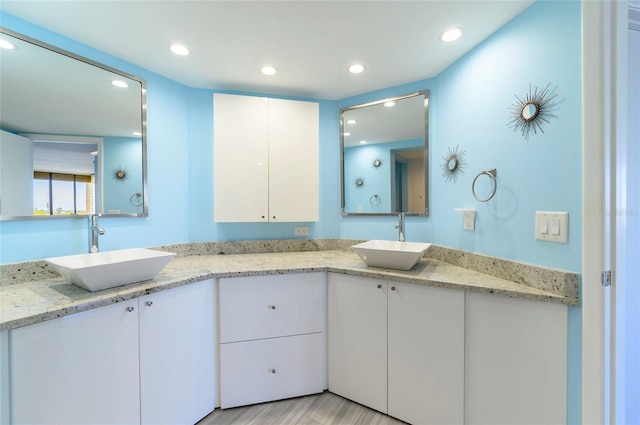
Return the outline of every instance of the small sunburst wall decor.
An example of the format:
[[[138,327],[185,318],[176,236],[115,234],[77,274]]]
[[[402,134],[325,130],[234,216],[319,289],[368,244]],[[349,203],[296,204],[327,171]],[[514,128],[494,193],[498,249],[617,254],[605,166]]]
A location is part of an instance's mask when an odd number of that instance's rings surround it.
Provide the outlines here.
[[[382,159],[378,158],[375,158],[372,163],[372,167],[375,169],[378,169],[382,167],[383,166],[383,162]]]
[[[548,83],[542,91],[537,86],[532,93],[530,84],[528,94],[522,99],[515,95],[517,100],[509,109],[511,113],[511,119],[507,125],[512,128],[514,132],[519,131],[527,142],[532,131],[535,135],[539,131],[544,134],[543,124],[548,124],[551,118],[558,118],[553,112],[557,102],[554,101],[557,96],[555,89],[551,91]]]
[[[126,167],[124,167],[120,166],[112,171],[112,176],[115,181],[120,183],[124,183],[129,177]]]
[[[363,177],[356,177],[356,178],[353,183],[356,188],[360,189],[364,187],[365,185],[365,181]]]
[[[441,166],[442,170],[442,175],[447,181],[451,181],[451,180],[455,183],[459,174],[464,174],[464,169],[466,165],[465,155],[465,151],[459,150],[458,145],[454,148],[449,148],[447,154],[448,155],[443,156],[443,162]]]

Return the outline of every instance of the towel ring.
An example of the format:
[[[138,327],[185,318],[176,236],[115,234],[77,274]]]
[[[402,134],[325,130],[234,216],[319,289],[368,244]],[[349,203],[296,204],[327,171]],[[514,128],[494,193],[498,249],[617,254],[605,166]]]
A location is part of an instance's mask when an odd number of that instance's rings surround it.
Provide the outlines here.
[[[370,204],[373,206],[379,206],[381,202],[381,199],[379,195],[377,194],[375,194],[371,196],[370,200]]]
[[[480,202],[486,202],[492,199],[495,195],[497,188],[497,183],[496,178],[497,172],[495,168],[494,169],[481,171],[474,179],[472,185],[472,192],[475,199]],[[476,182],[478,178],[483,175],[488,175],[493,182],[493,189],[489,197],[485,199],[482,199],[477,196],[475,189]]]

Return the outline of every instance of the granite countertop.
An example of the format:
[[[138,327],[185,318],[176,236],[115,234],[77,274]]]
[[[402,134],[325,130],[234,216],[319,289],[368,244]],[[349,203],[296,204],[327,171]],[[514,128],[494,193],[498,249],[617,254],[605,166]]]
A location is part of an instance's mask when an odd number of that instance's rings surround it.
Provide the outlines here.
[[[524,265],[518,266],[510,279],[475,270],[486,268],[504,273],[504,264],[511,263],[491,258],[489,266],[466,267],[430,257],[421,259],[411,271],[404,271],[367,267],[357,255],[346,249],[292,252],[271,252],[232,254],[208,253],[204,255],[179,255],[170,262],[154,280],[93,292],[88,291],[68,282],[63,278],[50,273],[49,278],[0,286],[0,330],[8,330],[131,299],[209,278],[325,271],[439,287],[487,293],[576,306],[579,302],[577,288],[579,278],[578,274]],[[532,285],[529,276],[543,276],[544,280],[553,284]],[[465,256],[456,257],[446,253],[458,263],[467,261]],[[434,257],[442,256],[444,252],[435,248]]]

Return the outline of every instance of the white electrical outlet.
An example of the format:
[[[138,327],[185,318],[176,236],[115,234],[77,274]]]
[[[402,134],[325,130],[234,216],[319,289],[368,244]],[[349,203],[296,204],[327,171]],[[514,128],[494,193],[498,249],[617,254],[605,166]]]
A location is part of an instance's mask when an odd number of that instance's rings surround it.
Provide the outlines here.
[[[307,226],[303,227],[295,227],[294,231],[294,235],[298,236],[302,236],[309,235],[309,227],[305,227]]]
[[[464,230],[470,231],[474,231],[475,229],[475,219],[476,211],[474,210],[465,210],[463,213]]]
[[[540,240],[562,243],[568,243],[568,212],[551,212],[537,211],[535,217],[535,239]]]

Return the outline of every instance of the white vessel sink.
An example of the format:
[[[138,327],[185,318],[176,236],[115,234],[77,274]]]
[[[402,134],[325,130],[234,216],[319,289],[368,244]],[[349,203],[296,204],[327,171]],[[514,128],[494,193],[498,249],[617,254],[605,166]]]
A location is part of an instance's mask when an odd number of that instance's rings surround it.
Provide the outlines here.
[[[139,248],[127,249],[49,258],[44,260],[53,266],[60,274],[71,282],[90,291],[95,291],[147,280],[154,278],[171,260],[176,254],[165,252]]]
[[[369,266],[405,270],[409,270],[422,258],[424,253],[431,245],[430,243],[424,243],[406,242],[382,240],[372,240],[355,245],[350,248]]]

